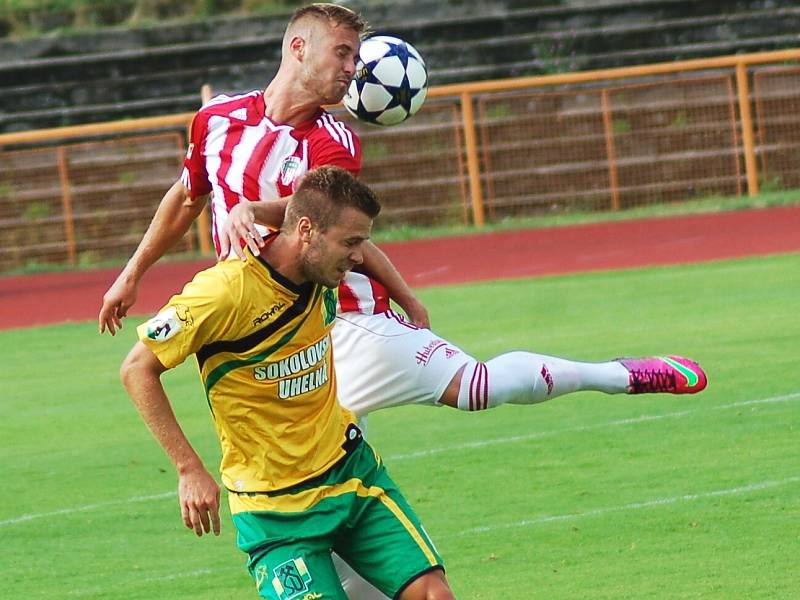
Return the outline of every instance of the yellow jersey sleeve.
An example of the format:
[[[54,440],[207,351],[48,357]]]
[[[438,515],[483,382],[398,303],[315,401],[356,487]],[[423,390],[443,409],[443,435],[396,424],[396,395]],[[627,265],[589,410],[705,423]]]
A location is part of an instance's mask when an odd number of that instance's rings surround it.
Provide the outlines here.
[[[154,317],[137,327],[138,337],[157,357],[166,368],[174,368],[208,342],[223,337],[230,323],[235,301],[231,293],[231,286],[228,273],[222,269],[212,268],[199,273],[184,288],[182,292],[172,297],[166,305]]]

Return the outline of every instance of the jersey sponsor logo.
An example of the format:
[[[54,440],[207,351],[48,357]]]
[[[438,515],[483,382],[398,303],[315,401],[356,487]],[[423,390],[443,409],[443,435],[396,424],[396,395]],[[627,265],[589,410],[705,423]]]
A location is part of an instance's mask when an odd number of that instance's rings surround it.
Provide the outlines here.
[[[329,336],[322,340],[297,352],[286,358],[255,367],[252,371],[255,381],[272,382],[279,381],[278,395],[282,400],[308,393],[325,385],[329,380],[329,367],[326,359],[330,341]]]
[[[434,339],[415,354],[415,359],[418,364],[425,366],[429,363],[434,353],[440,349],[445,347],[445,354],[448,359],[455,354],[447,355],[447,350],[452,350],[447,347],[447,343],[440,339]]]
[[[262,324],[274,316],[285,307],[285,303],[279,303],[274,305],[253,320],[253,325],[254,327]]]
[[[312,581],[311,575],[302,557],[293,558],[279,565],[273,569],[273,575],[272,584],[274,589],[280,600],[291,600],[309,592],[308,584]],[[322,597],[320,596],[311,596],[311,598]]]
[[[325,337],[320,341],[276,362],[269,362],[265,365],[254,367],[254,378],[258,381],[274,381],[295,375],[300,372],[309,370],[325,359],[330,343],[330,337]]]
[[[299,156],[289,156],[282,163],[280,171],[281,183],[285,186],[289,186],[295,179],[301,166],[301,161]]]
[[[176,335],[180,331],[185,328],[190,328],[193,324],[193,318],[188,308],[183,305],[175,305],[168,308],[149,320],[147,324],[147,338],[160,342],[168,340]]]
[[[287,399],[305,394],[321,387],[327,383],[329,379],[329,374],[327,362],[316,370],[293,378],[281,380],[279,383],[279,397],[282,399]]]

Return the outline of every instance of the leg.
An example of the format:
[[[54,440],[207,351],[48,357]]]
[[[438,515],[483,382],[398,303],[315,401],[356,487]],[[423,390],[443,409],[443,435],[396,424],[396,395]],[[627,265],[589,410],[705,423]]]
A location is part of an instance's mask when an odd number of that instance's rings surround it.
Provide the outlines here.
[[[438,569],[427,573],[415,580],[402,591],[399,596],[399,600],[454,600],[454,596],[450,588],[443,571]]]
[[[435,571],[443,571],[442,560],[415,513],[387,472],[385,466],[379,462],[369,446],[364,443],[369,452],[362,455],[361,481],[363,488],[359,491],[355,508],[344,528],[339,531],[334,544],[335,551],[355,570],[389,597],[428,598],[421,594],[426,590],[442,590],[443,579],[437,575],[430,577]],[[444,599],[451,596],[429,596]]]
[[[680,393],[697,393],[706,387],[706,376],[696,363],[680,357],[653,357],[641,359],[622,359],[598,363],[580,362],[522,351],[508,352],[485,362],[480,362],[429,330],[413,327],[392,311],[372,315],[349,313],[338,316],[333,332],[334,359],[339,385],[339,399],[343,405],[361,416],[378,409],[407,404],[446,405],[468,411],[481,410],[505,404],[536,404],[571,392],[591,390],[613,394],[653,392]]]
[[[350,600],[390,600],[388,597],[362,577],[340,557],[335,553],[332,554],[333,563],[345,592]]]
[[[454,376],[442,396],[441,403],[464,410],[482,410],[505,404],[532,404],[545,401],[571,392],[593,390],[611,394],[626,393],[662,392],[679,394],[700,392],[707,384],[706,376],[697,364],[680,357],[655,357],[640,359],[622,359],[600,363],[579,362],[526,352],[510,352],[485,362],[471,361]]]
[[[469,411],[482,410],[507,403],[516,404],[532,404],[542,402],[571,392],[589,390],[611,393],[625,393],[628,386],[629,374],[623,365],[615,361],[603,363],[582,363],[533,353],[517,351],[503,354],[484,363],[476,361],[469,363],[452,380],[441,400],[443,404]]]
[[[339,600],[347,600],[347,596],[342,588],[331,558],[330,545],[312,540],[303,540],[279,544],[271,544],[267,550],[253,555],[248,563],[248,568],[256,584],[259,596],[272,600],[284,600],[298,596],[303,597],[321,597]]]
[[[339,398],[341,404],[360,416],[379,409],[408,404],[421,404],[436,405],[453,376],[468,362],[474,359],[455,346],[426,329],[420,329],[405,322],[401,316],[389,311],[373,315],[347,313],[338,316],[332,333],[334,364],[336,369]]]

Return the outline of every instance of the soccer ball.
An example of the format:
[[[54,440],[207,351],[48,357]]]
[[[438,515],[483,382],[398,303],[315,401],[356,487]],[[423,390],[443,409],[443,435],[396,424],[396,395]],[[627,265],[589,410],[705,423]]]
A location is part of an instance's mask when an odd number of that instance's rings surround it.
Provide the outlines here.
[[[373,36],[362,42],[356,67],[356,73],[343,100],[345,108],[355,117],[370,124],[388,126],[403,122],[418,111],[425,99],[427,92],[427,70],[423,59],[413,46],[398,38],[389,36]]]

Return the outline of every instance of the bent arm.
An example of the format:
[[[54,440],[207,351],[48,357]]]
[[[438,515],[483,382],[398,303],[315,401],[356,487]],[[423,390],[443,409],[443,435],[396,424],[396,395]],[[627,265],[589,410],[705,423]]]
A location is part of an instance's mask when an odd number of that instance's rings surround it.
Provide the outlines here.
[[[403,309],[413,324],[425,328],[431,327],[427,310],[397,270],[383,251],[369,240],[364,245],[364,251],[362,267],[365,272],[385,286],[390,296]]]
[[[147,426],[173,463],[179,476],[179,496],[183,519],[187,528],[194,529],[198,536],[211,531],[212,527],[215,535],[219,535],[220,529],[219,511],[220,489],[187,439],[175,416],[160,379],[161,375],[166,369],[151,350],[141,342],[137,342],[124,361],[120,371],[121,381]]]
[[[181,181],[176,181],[163,197],[149,226],[137,248],[122,271],[103,297],[103,303],[98,318],[99,330],[102,334],[107,328],[113,336],[122,326],[122,320],[136,300],[139,282],[146,271],[184,236],[205,205],[204,199],[200,198],[190,201]]]
[[[220,254],[221,259],[226,258],[231,249],[240,259],[245,260],[245,255],[240,244],[242,238],[254,254],[258,254],[264,242],[255,228],[255,223],[276,229],[282,225],[290,195],[279,199],[267,201],[241,202],[231,209],[220,238],[222,250]],[[430,324],[427,309],[419,300],[386,255],[371,242],[367,241],[364,246],[363,270],[382,284],[392,297],[408,316],[412,323],[420,327],[429,328]]]
[[[255,223],[274,229],[279,229],[283,223],[285,212],[290,196],[273,200],[263,201],[240,202],[230,210],[229,214],[220,234],[220,260],[226,259],[232,250],[241,260],[246,259],[239,240],[245,240],[246,244],[254,254],[258,254],[264,243],[263,239],[255,227]]]

